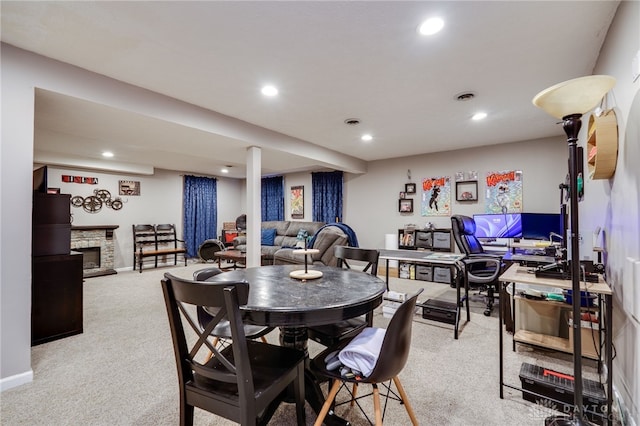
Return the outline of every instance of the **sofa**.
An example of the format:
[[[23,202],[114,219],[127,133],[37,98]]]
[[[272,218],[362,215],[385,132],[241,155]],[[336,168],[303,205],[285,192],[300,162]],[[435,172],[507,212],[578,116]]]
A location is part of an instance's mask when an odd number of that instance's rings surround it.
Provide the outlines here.
[[[357,241],[355,234],[349,235],[344,229],[337,225],[330,224],[320,228],[312,240],[309,248],[316,249],[319,251],[307,257],[311,264],[320,264],[328,266],[337,266],[337,259],[334,253],[335,246],[344,246],[357,245]],[[278,265],[297,264],[304,264],[305,261],[304,256],[294,253],[292,248],[282,248],[274,253],[274,264]]]
[[[275,253],[283,248],[291,248],[295,247],[299,241],[297,237],[300,230],[305,230],[311,237],[326,223],[322,222],[296,221],[266,221],[261,224],[263,235],[261,249],[263,264],[272,264],[273,262]],[[241,235],[233,239],[234,248],[241,251],[246,250],[246,236]],[[270,236],[266,235],[269,231],[267,230],[275,230],[273,237],[273,241],[270,241]]]

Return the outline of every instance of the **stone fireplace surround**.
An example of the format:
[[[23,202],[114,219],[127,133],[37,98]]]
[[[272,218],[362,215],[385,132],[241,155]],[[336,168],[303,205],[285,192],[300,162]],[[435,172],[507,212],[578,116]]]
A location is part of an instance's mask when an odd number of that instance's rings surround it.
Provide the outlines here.
[[[71,250],[98,247],[100,248],[100,264],[99,268],[83,269],[83,277],[85,278],[106,275],[117,274],[114,268],[115,252],[115,246],[113,238],[113,231],[120,226],[117,225],[90,225],[86,226],[71,226]]]

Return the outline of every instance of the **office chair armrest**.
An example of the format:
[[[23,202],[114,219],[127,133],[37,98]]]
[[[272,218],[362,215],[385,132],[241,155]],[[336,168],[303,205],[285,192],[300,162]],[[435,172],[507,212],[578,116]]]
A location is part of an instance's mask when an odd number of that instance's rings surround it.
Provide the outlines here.
[[[501,258],[489,257],[477,257],[464,258],[464,262],[467,268],[467,274],[470,281],[479,284],[488,284],[494,282],[500,274],[502,263]],[[475,274],[469,271],[469,266],[474,264],[482,264],[491,266],[491,269],[484,269],[484,274],[480,275]]]
[[[477,258],[486,259],[497,259],[501,260],[503,259],[503,255],[484,252],[485,253],[480,253],[470,254],[465,257],[465,261],[467,259],[473,259]]]

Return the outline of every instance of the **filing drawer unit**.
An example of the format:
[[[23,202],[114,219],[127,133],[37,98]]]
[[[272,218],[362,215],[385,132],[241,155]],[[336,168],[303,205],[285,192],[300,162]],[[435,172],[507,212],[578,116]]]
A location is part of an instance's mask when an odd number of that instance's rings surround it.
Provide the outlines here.
[[[416,268],[415,275],[415,279],[419,280],[428,281],[433,281],[433,268],[432,266],[420,265],[416,265],[415,270]]]
[[[451,284],[452,280],[452,272],[450,267],[446,267],[434,266],[433,269],[433,280],[431,281],[448,284]]]

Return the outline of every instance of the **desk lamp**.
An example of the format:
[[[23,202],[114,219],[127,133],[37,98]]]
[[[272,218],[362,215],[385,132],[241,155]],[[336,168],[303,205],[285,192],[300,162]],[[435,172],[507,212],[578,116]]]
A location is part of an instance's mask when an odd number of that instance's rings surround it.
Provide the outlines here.
[[[581,116],[596,107],[601,100],[615,84],[615,78],[604,75],[593,75],[570,80],[557,84],[538,93],[533,99],[533,104],[553,116],[563,120],[563,128],[566,134],[569,151],[570,219],[571,233],[571,262],[573,333],[574,389],[574,411],[572,417],[562,416],[554,416],[545,420],[545,425],[584,425],[590,423],[584,418],[583,407],[583,390],[581,352],[581,309],[579,246],[578,205],[577,146],[578,136],[581,126]]]

